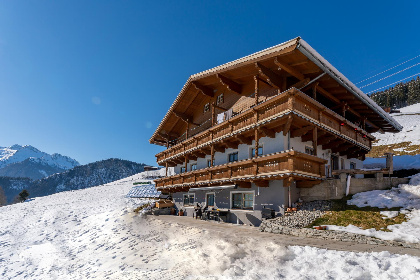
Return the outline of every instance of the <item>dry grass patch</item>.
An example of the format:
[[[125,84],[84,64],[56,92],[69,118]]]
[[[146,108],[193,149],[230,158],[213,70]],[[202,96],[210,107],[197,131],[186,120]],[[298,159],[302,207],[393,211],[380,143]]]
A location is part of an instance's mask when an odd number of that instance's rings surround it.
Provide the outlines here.
[[[394,144],[373,146],[371,150],[366,156],[369,157],[380,157],[384,155],[386,153],[392,152],[396,155],[413,155],[420,154],[420,145],[418,145],[410,144],[413,142],[409,141],[407,142],[403,142]]]
[[[399,211],[400,208],[383,209],[372,207],[367,207],[359,208],[353,205],[347,205],[347,199],[342,200],[337,200],[333,202],[333,210],[328,212],[323,216],[314,221],[309,227],[324,225],[331,225],[344,226],[353,225],[363,229],[369,229],[374,228],[377,230],[388,231],[387,226],[395,224],[400,224],[406,220],[406,217],[403,213],[393,218],[386,218],[380,214],[380,211]]]

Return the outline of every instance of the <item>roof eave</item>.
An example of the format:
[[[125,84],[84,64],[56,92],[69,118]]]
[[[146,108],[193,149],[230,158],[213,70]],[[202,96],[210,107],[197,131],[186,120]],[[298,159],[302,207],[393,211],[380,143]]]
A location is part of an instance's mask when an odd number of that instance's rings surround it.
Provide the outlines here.
[[[340,84],[358,98],[369,107],[377,113],[383,118],[390,124],[398,131],[401,131],[403,127],[393,118],[388,114],[377,104],[364,93],[349,80],[317,52],[307,43],[302,39],[300,39],[297,48],[301,52],[309,59]]]

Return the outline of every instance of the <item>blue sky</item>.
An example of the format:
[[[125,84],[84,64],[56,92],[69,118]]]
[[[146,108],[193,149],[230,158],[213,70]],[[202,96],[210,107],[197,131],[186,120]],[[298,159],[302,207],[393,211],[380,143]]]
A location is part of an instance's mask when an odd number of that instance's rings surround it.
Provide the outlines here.
[[[112,157],[156,165],[154,155],[164,148],[148,144],[148,140],[190,75],[300,36],[351,80],[356,82],[420,54],[420,39],[418,35],[420,3],[416,1],[277,1],[270,2],[243,1],[0,1],[0,147],[16,144],[29,144],[49,153],[57,152],[74,158],[83,164]],[[419,72],[420,66],[363,89],[367,92]],[[420,62],[418,58],[405,66]]]

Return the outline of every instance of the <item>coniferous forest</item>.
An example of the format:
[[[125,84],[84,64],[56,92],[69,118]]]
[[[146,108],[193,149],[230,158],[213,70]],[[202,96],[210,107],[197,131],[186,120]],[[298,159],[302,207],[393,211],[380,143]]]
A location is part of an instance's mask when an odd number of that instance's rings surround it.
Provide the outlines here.
[[[382,107],[386,107],[399,108],[418,103],[420,103],[420,77],[418,76],[417,78],[407,82],[397,84],[395,87],[390,88],[383,91],[376,92],[370,95],[370,96],[376,103]]]

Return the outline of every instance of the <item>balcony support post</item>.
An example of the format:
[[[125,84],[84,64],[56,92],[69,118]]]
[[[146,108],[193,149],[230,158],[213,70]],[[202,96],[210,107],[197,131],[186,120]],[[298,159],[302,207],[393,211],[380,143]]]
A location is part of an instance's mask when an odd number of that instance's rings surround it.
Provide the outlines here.
[[[317,128],[316,126],[313,130],[313,137],[312,141],[313,147],[314,156],[317,156],[317,148],[318,142],[317,144],[318,134]]]
[[[165,165],[166,167],[165,177],[169,176],[168,175],[168,163],[167,161]]]
[[[186,173],[187,171],[187,165],[188,161],[188,157],[186,154],[185,159],[184,165],[185,171]]]
[[[211,147],[211,154],[210,163],[210,167],[213,167],[214,159],[214,144],[212,144]]]
[[[214,126],[216,121],[215,110],[215,106],[214,102],[212,103],[211,104],[211,111],[212,117],[211,124],[212,128]]]
[[[255,153],[255,158],[258,158],[259,156],[258,152],[259,142],[260,134],[258,129],[255,129],[255,147],[254,145]]]
[[[255,87],[255,105],[258,105],[259,91],[259,78],[257,74],[255,77],[254,75]]]

